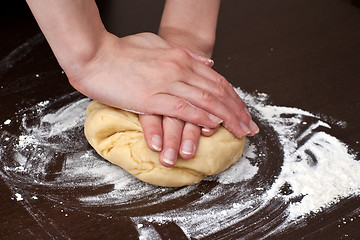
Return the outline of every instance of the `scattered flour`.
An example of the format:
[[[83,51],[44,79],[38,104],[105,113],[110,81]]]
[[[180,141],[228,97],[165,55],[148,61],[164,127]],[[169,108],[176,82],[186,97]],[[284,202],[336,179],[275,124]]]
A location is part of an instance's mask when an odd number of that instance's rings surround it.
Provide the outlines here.
[[[21,194],[19,193],[15,193],[15,195],[16,201],[20,201],[24,200]]]
[[[75,96],[69,96],[59,100],[40,102],[32,109],[17,114],[22,122],[22,135],[14,136],[5,132],[0,135],[1,139],[7,139],[6,144],[13,147],[12,158],[6,158],[5,164],[0,170],[0,174],[13,189],[21,189],[34,199],[39,198],[22,186],[27,182],[37,186],[61,189],[83,187],[107,187],[105,191],[83,193],[76,196],[80,204],[94,207],[111,206],[120,212],[124,209],[137,211],[137,216],[129,216],[140,234],[140,239],[157,239],[161,238],[153,224],[176,223],[188,238],[198,238],[215,235],[232,228],[239,230],[249,228],[254,224],[262,224],[262,219],[267,219],[275,213],[284,219],[281,224],[272,226],[273,230],[261,236],[265,237],[274,234],[295,223],[308,214],[321,211],[343,199],[360,195],[360,163],[343,142],[327,133],[332,124],[345,127],[346,123],[340,121],[333,123],[324,120],[320,117],[306,111],[296,108],[267,105],[268,94],[249,94],[237,89],[238,93],[249,107],[250,111],[263,128],[258,137],[250,138],[242,158],[232,167],[219,175],[207,178],[203,183],[178,189],[156,187],[139,181],[119,168],[101,159],[88,146],[82,132],[82,127],[85,117],[85,109],[90,99],[70,100]],[[71,99],[55,112],[49,111],[52,104],[60,102],[67,98]],[[266,169],[275,164],[279,164],[279,171],[267,175]],[[56,196],[51,191],[41,197],[51,199],[62,199],[62,196]],[[275,146],[283,155],[280,160],[272,158]],[[63,161],[62,167],[54,170],[50,167],[54,161]],[[171,201],[173,208],[161,208]],[[15,193],[17,201],[23,200],[22,195]],[[157,209],[143,214],[142,209]],[[0,151],[1,160],[5,151]],[[35,124],[30,119],[38,119]],[[360,207],[356,207],[356,211],[360,212]],[[3,125],[11,123],[6,120]]]
[[[250,179],[255,176],[255,175],[258,171],[258,167],[251,164],[249,160],[249,159],[253,159],[257,156],[253,153],[255,152],[255,147],[256,146],[247,144],[243,153],[242,160],[233,165],[231,168],[224,172],[217,175],[214,179],[216,179],[219,183],[226,184],[237,183]]]

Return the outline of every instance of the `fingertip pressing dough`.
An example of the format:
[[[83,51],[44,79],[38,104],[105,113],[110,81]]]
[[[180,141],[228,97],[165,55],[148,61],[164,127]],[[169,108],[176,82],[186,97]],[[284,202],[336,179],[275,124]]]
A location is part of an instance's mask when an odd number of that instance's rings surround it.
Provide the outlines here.
[[[237,138],[222,126],[210,137],[201,136],[198,148],[194,158],[186,160],[179,157],[175,166],[171,168],[164,167],[159,161],[159,153],[151,151],[146,144],[143,131],[137,114],[107,106],[93,100],[88,106],[86,110],[86,120],[84,126],[85,135],[88,141],[98,154],[109,161],[119,166],[142,181],[159,186],[170,187],[176,187],[195,184],[199,182],[207,176],[216,174],[225,170],[237,161],[243,153],[246,138]]]

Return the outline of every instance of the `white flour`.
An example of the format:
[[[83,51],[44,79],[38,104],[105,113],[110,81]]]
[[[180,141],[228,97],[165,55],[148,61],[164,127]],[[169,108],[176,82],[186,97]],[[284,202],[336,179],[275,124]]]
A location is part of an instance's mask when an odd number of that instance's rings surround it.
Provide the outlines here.
[[[260,104],[256,104],[254,107],[259,114],[275,129],[282,144],[284,152],[284,162],[280,174],[270,190],[268,191],[269,197],[274,197],[282,186],[286,183],[290,184],[293,192],[285,198],[289,199],[299,196],[303,196],[301,201],[290,205],[289,212],[289,218],[293,219],[313,211],[316,212],[332,203],[337,202],[339,199],[359,194],[360,192],[360,162],[355,160],[355,156],[349,153],[349,150],[346,145],[334,137],[322,131],[317,132],[318,127],[331,128],[330,125],[308,112],[294,108],[280,107]],[[309,127],[298,136],[294,130],[300,123]],[[304,116],[313,118],[313,123],[310,124],[304,120]],[[301,147],[297,144],[305,138],[309,138]],[[297,114],[289,118],[280,117],[284,114]],[[249,96],[246,100],[250,101],[254,96]]]
[[[266,94],[248,94],[237,89],[238,93],[246,103],[254,116],[262,127],[261,132],[257,138],[249,138],[243,157],[232,167],[223,173],[204,180],[217,183],[209,189],[203,188],[201,184],[177,189],[156,187],[139,181],[119,168],[101,159],[87,146],[82,130],[88,99],[74,100],[52,113],[48,110],[51,105],[73,97],[65,95],[64,99],[41,102],[31,109],[17,114],[22,122],[21,127],[22,134],[18,137],[5,132],[0,136],[6,147],[15,149],[12,155],[13,161],[6,161],[0,173],[13,189],[20,189],[16,199],[31,198],[35,195],[22,186],[28,182],[44,187],[68,188],[108,186],[109,190],[97,193],[89,192],[88,196],[81,195],[77,197],[81,206],[115,206],[119,209],[135,210],[141,213],[142,209],[151,209],[173,200],[176,207],[169,209],[155,210],[151,213],[130,216],[142,239],[159,238],[159,234],[153,224],[176,223],[188,238],[198,238],[212,235],[235,226],[237,230],[245,229],[248,222],[260,223],[262,218],[268,218],[279,206],[284,208],[280,216],[284,218],[284,222],[262,237],[276,233],[289,226],[308,214],[326,210],[330,206],[345,198],[360,195],[360,163],[343,142],[326,132],[333,123],[327,122],[321,118],[301,109],[268,105]],[[49,173],[49,167],[59,156],[64,162],[61,168]],[[279,164],[279,173],[267,173],[267,166]],[[187,201],[187,196],[196,196],[195,200],[177,206],[176,202]],[[62,199],[50,192],[43,198],[54,199]],[[283,158],[273,159],[275,150],[283,153]],[[10,125],[16,119],[8,119],[2,125]],[[4,151],[0,149],[0,155],[3,162]],[[338,122],[337,125],[346,126],[345,122]]]
[[[23,199],[21,194],[17,193],[15,193],[16,201],[22,201]]]

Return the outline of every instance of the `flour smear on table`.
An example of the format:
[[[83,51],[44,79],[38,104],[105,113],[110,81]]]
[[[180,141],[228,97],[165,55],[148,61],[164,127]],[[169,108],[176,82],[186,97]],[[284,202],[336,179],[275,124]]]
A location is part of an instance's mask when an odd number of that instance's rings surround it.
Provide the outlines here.
[[[130,217],[138,231],[141,239],[161,237],[153,224],[175,223],[187,237],[199,238],[214,235],[233,226],[241,227],[241,222],[254,218],[273,206],[274,199],[283,203],[284,209],[281,214],[283,221],[261,237],[271,236],[303,221],[307,215],[324,211],[343,199],[360,196],[360,163],[352,150],[340,140],[325,131],[333,126],[346,127],[344,122],[329,121],[304,110],[291,107],[274,106],[268,103],[268,96],[263,93],[248,93],[236,89],[257,121],[276,139],[283,155],[281,159],[268,159],[272,149],[262,149],[250,137],[242,157],[234,166],[219,175],[210,177],[204,181],[217,183],[208,191],[199,190],[201,196],[179,207]],[[34,199],[34,195],[25,185],[29,184],[61,189],[92,186],[111,186],[111,191],[95,194],[91,193],[87,196],[77,196],[80,206],[116,206],[120,208],[137,209],[129,204],[136,203],[143,209],[175,200],[181,201],[188,195],[198,191],[200,184],[177,189],[156,187],[139,181],[119,168],[102,159],[88,146],[82,132],[82,128],[85,118],[85,109],[90,100],[86,98],[76,98],[54,111],[51,107],[71,97],[76,93],[57,99],[41,102],[29,109],[17,112],[12,119],[6,119],[2,124],[0,157],[2,162],[1,175],[14,192],[14,200],[24,201],[28,198]],[[255,178],[261,179],[260,173],[261,163],[258,159],[266,159],[268,165],[275,161],[281,164],[279,170],[268,185],[264,183],[269,179],[262,179],[254,189],[248,189],[245,184]],[[60,169],[52,178],[47,178],[49,167],[60,154],[63,163]],[[16,122],[20,124],[21,135],[15,135],[5,129]],[[62,197],[49,192],[41,197],[61,201]],[[4,153],[8,153],[12,148],[12,160]],[[226,201],[216,202],[221,196]],[[148,199],[146,203],[139,203],[144,199]],[[356,208],[357,218],[360,208]]]

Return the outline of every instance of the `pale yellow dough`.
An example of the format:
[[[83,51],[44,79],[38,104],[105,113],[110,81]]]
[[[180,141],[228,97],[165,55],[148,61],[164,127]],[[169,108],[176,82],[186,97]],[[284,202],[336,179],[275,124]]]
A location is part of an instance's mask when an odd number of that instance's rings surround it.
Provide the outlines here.
[[[195,184],[201,181],[204,177],[222,172],[236,162],[242,154],[245,144],[245,138],[238,139],[234,136],[223,127],[220,127],[215,134],[210,137],[205,137],[201,136],[199,145],[195,157],[189,160],[185,160],[179,157],[175,166],[171,168],[164,167],[159,161],[159,153],[151,151],[147,146],[144,138],[144,134],[139,121],[137,114],[110,107],[94,101],[88,105],[86,112],[87,117],[85,123],[85,135],[90,144],[102,157],[119,166],[142,181],[156,185],[168,187],[176,187]]]

